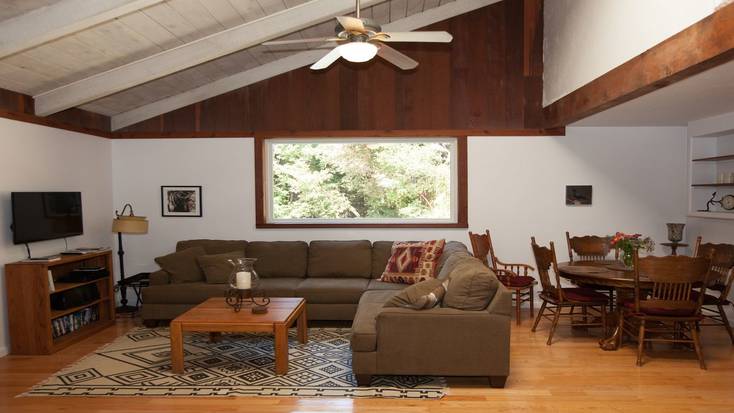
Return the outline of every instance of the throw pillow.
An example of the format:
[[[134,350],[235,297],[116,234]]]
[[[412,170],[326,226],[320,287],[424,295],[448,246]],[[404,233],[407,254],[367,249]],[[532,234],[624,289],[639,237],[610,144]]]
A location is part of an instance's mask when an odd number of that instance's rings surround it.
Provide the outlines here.
[[[488,268],[477,258],[463,260],[457,264],[449,276],[449,285],[441,306],[463,310],[476,311],[484,310],[488,306],[495,294],[499,286],[499,281],[493,272]]]
[[[380,280],[384,282],[412,284],[432,278],[435,278],[435,273],[436,263],[442,254],[445,240],[436,240],[410,243],[396,242],[393,244],[391,256],[383,273]]]
[[[227,253],[207,255],[204,255],[197,257],[197,261],[204,273],[207,283],[212,284],[227,284],[229,281],[229,277],[232,271],[233,267],[229,260],[232,260],[245,257],[244,251],[233,251]]]
[[[155,261],[162,269],[170,274],[171,283],[177,283],[198,282],[204,280],[204,275],[197,261],[197,257],[205,255],[205,250],[201,247],[195,247],[176,252],[163,256],[155,258]]]
[[[448,281],[443,281],[436,279],[430,279],[412,285],[402,290],[385,303],[384,307],[398,307],[409,308],[419,310],[433,308],[443,299]]]

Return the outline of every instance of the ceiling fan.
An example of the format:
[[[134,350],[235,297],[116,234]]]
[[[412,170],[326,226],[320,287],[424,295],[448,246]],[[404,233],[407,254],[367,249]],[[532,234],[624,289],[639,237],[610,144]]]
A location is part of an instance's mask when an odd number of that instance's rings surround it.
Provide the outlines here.
[[[369,61],[377,55],[403,70],[411,70],[418,66],[418,62],[384,43],[393,42],[425,42],[448,43],[452,41],[452,35],[444,31],[383,32],[380,25],[372,19],[360,17],[360,0],[356,0],[356,17],[344,16],[335,17],[338,22],[335,29],[336,37],[274,41],[266,42],[262,45],[278,45],[319,42],[337,42],[337,46],[309,68],[316,70],[325,69],[341,57],[351,62],[361,63]]]

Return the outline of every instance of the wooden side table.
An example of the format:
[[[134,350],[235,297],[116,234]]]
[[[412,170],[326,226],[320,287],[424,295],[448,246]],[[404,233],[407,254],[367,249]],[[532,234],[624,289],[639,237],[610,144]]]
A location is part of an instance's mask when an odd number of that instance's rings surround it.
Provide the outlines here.
[[[688,243],[668,242],[666,243],[661,243],[661,245],[666,246],[671,248],[671,255],[676,257],[677,253],[677,248],[680,247],[688,247]]]

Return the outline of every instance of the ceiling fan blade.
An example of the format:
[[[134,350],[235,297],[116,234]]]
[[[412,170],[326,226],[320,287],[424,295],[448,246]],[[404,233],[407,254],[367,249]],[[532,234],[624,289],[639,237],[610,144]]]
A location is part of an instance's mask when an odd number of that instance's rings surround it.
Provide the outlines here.
[[[388,37],[379,39],[380,41],[389,42],[426,42],[447,43],[451,42],[453,38],[452,35],[444,31],[415,31],[413,32],[389,32],[385,33]]]
[[[269,41],[261,44],[267,46],[280,45],[296,44],[305,43],[328,42],[342,41],[343,39],[336,37],[332,38],[311,38],[303,39],[285,40]]]
[[[354,32],[365,33],[366,31],[362,20],[353,17],[347,16],[338,16],[336,18],[341,26],[343,27],[345,31],[350,32]]]
[[[418,62],[414,60],[402,53],[386,45],[381,44],[377,54],[382,58],[403,70],[410,70],[415,68],[418,66]]]
[[[320,70],[324,69],[328,67],[337,60],[341,57],[340,52],[335,48],[328,53],[323,57],[311,66],[310,65],[310,69],[315,70]]]

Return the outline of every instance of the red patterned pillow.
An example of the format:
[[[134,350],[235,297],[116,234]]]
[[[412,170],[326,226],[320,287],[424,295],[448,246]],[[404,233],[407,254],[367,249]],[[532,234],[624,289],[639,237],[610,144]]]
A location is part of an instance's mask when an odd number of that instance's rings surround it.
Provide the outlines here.
[[[392,254],[380,279],[381,281],[394,283],[413,284],[435,277],[435,272],[438,260],[443,252],[445,239],[411,243],[401,242],[395,242],[392,247]]]

